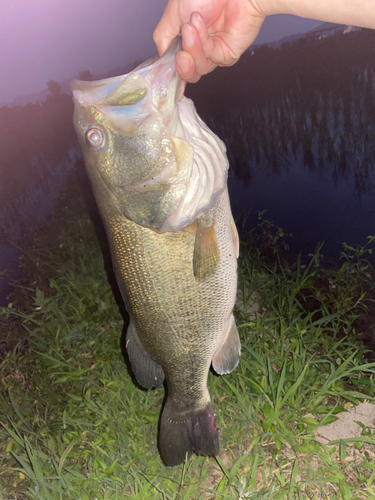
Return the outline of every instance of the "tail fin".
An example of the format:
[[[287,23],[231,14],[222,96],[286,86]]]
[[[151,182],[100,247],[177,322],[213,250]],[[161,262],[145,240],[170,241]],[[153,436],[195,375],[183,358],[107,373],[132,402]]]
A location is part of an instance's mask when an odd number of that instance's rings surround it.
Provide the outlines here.
[[[160,427],[159,440],[159,448],[162,460],[167,466],[174,466],[182,463],[185,459],[186,453],[190,454],[193,452],[200,455],[216,456],[220,450],[220,442],[219,433],[215,424],[216,416],[215,416],[212,403],[208,403],[205,408],[197,413],[180,415],[173,412],[167,402],[162,414]]]

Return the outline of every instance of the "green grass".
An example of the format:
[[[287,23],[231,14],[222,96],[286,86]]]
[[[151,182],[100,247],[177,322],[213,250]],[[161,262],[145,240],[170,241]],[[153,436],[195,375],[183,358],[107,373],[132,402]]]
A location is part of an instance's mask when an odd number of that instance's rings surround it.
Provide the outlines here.
[[[367,261],[374,238],[363,248],[344,246],[340,265],[333,269],[322,269],[320,248],[308,261],[288,262],[283,245],[283,233],[262,218],[260,236],[253,234],[242,244],[239,271],[239,287],[241,299],[235,312],[242,343],[242,355],[239,367],[230,376],[218,377],[210,373],[209,384],[222,440],[222,453],[215,459],[194,456],[179,467],[168,468],[163,465],[157,451],[157,428],[164,391],[143,391],[134,384],[123,358],[120,341],[124,322],[107,277],[102,255],[92,223],[78,196],[73,196],[75,203],[62,202],[49,227],[40,233],[21,259],[28,279],[17,288],[12,305],[1,312],[2,339],[0,345],[0,498],[9,499],[187,499],[306,499],[335,498],[350,499],[375,498],[375,437],[368,428],[355,443],[341,441],[337,447],[322,446],[313,435],[319,425],[332,422],[347,404],[375,398],[375,364],[361,340],[364,330],[373,334],[371,307],[375,289],[371,265]]]

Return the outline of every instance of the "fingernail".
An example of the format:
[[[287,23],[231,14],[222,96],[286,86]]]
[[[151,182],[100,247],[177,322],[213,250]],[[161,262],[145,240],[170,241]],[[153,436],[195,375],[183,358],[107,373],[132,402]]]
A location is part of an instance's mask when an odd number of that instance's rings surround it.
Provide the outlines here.
[[[190,18],[190,22],[198,29],[201,23],[202,18],[200,14],[201,13],[194,11],[196,12],[193,12]]]

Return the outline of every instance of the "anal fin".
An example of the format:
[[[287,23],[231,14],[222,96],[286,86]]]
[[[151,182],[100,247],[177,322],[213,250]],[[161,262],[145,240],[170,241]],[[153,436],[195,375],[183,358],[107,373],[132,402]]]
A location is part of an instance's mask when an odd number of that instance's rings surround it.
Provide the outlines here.
[[[215,230],[215,222],[213,219],[209,224],[202,218],[198,218],[196,234],[193,261],[193,265],[194,275],[197,280],[201,281],[213,275],[215,272],[219,263],[220,255],[217,238]]]
[[[130,322],[127,332],[126,339],[126,347],[133,372],[138,383],[143,387],[147,389],[157,388],[162,385],[165,378],[165,375],[162,367],[151,358],[142,345],[137,335],[133,324]]]
[[[220,375],[228,374],[234,370],[238,364],[241,350],[241,346],[239,337],[237,329],[233,315],[232,314],[231,321],[231,326],[226,339],[223,345],[217,350],[212,359],[212,366],[215,372]]]

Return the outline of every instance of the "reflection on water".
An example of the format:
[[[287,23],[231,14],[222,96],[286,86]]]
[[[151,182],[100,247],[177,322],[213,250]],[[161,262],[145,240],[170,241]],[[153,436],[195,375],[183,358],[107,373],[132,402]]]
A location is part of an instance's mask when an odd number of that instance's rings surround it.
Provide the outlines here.
[[[190,93],[205,121],[226,142],[231,169],[229,184],[234,215],[238,217],[244,213],[248,216],[246,228],[250,229],[256,225],[258,212],[267,208],[267,217],[293,236],[291,247],[294,251],[312,251],[319,241],[326,240],[324,252],[336,257],[342,242],[365,244],[366,236],[375,232],[375,34],[365,31],[350,37],[323,41],[307,47],[302,43],[286,47],[280,51],[268,49],[260,55],[250,53],[232,69],[207,77],[200,89],[190,89]],[[221,96],[214,105],[212,95]]]
[[[258,210],[268,209],[267,216],[286,231],[294,234],[292,248],[305,251],[312,251],[319,240],[326,240],[325,253],[336,253],[342,241],[363,244],[366,235],[375,233],[375,78],[368,70],[354,77],[351,86],[358,91],[348,94],[315,92],[308,96],[291,92],[284,94],[280,100],[263,105],[259,103],[250,110],[232,110],[232,116],[224,121],[212,118],[210,125],[226,142],[232,171],[229,184],[235,214],[242,212],[253,214],[248,219],[247,228],[253,227]]]
[[[247,229],[255,227],[257,223],[257,215],[260,210],[268,209],[266,217],[282,228],[288,233],[292,233],[293,237],[290,242],[292,251],[297,252],[302,251],[306,253],[313,251],[318,241],[326,241],[323,253],[335,257],[341,247],[341,242],[345,241],[350,244],[364,244],[366,240],[366,235],[375,234],[375,198],[372,192],[358,196],[355,192],[353,183],[344,180],[335,185],[329,172],[316,173],[304,168],[303,164],[296,161],[294,165],[290,166],[277,176],[268,174],[262,169],[254,169],[251,184],[247,185],[235,176],[233,170],[229,178],[229,185],[233,210],[235,217],[240,217],[244,213],[249,215],[246,225]],[[371,181],[375,181],[374,173]]]
[[[308,94],[301,89],[291,89],[283,93],[278,100],[270,102],[260,102],[250,108],[233,108],[225,116],[225,120],[217,116],[208,118],[210,125],[227,144],[230,163],[238,178],[247,183],[251,181],[254,169],[261,168],[268,174],[280,174],[294,165],[299,164],[314,172],[329,171],[333,181],[337,183],[342,179],[353,182],[355,191],[360,194],[375,190],[372,175],[375,169],[375,71],[364,70],[363,74],[352,75],[351,92],[337,92],[318,91]]]

